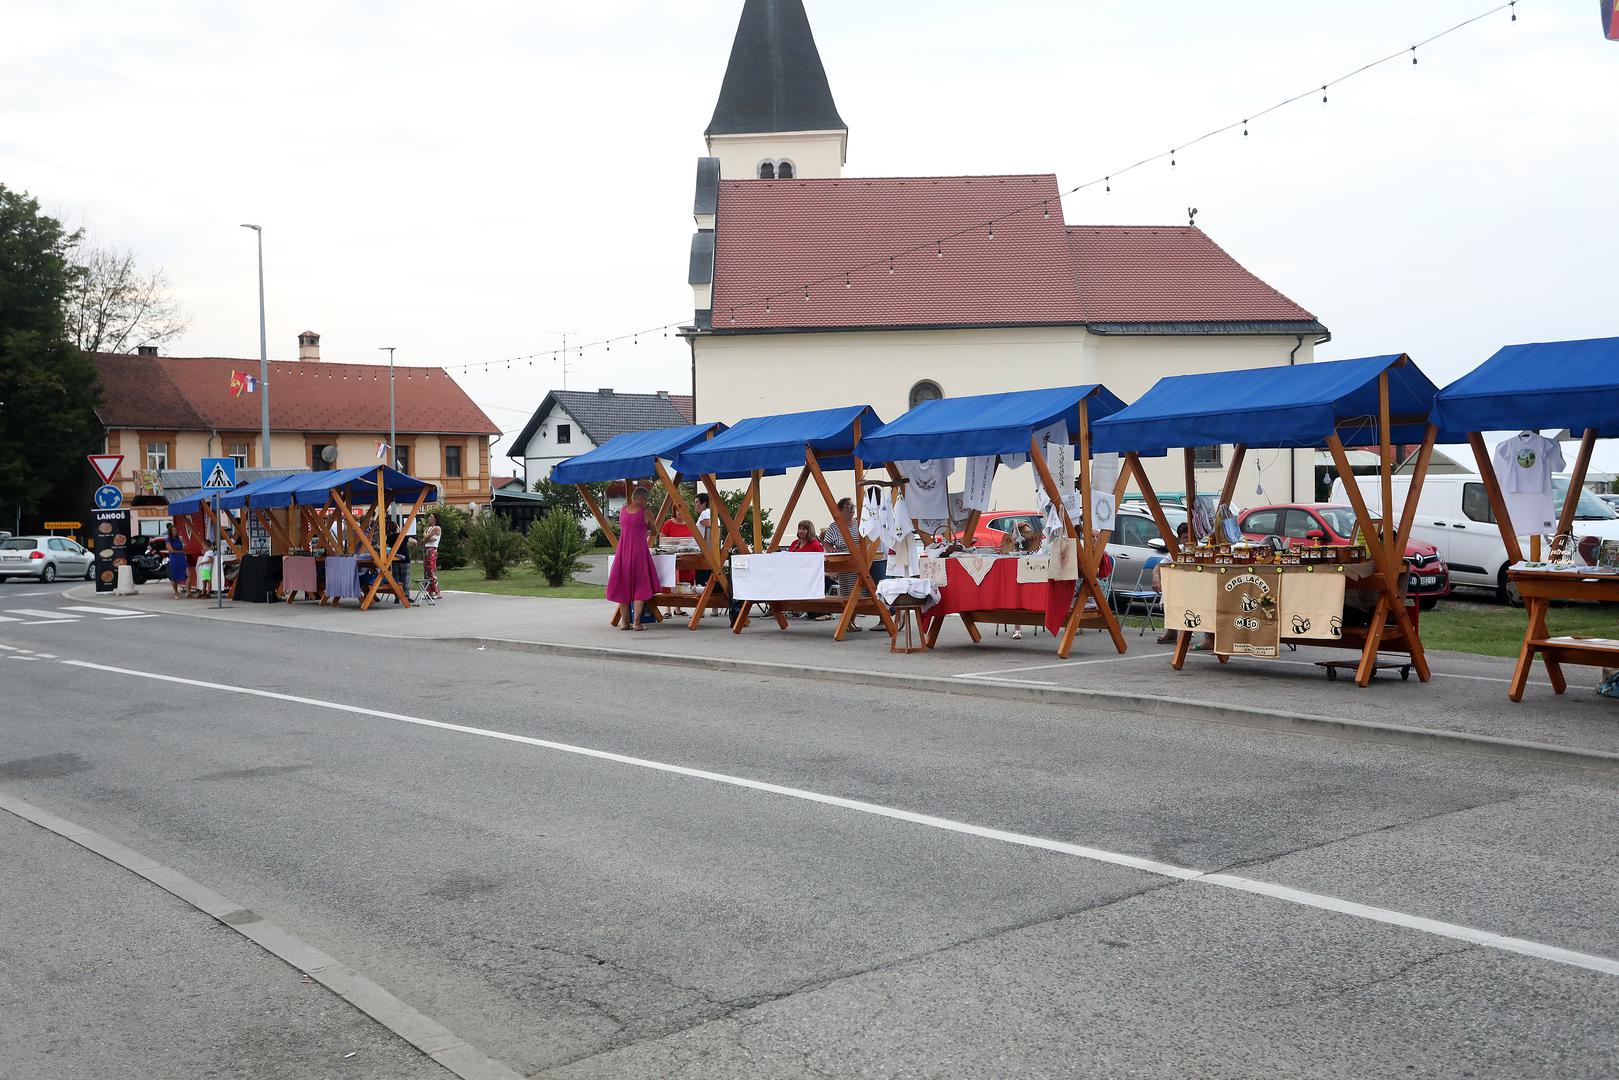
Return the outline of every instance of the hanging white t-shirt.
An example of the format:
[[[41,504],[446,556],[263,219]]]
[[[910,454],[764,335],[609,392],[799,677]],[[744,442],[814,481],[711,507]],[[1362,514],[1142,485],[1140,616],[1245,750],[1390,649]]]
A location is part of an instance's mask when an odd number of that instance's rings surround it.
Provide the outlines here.
[[[1552,483],[1554,473],[1565,467],[1561,446],[1555,441],[1535,433],[1520,433],[1504,440],[1495,447],[1493,463],[1513,527],[1522,536],[1557,528],[1557,516]]]
[[[955,465],[953,458],[895,462],[896,467],[907,481],[906,498],[913,515],[923,521],[944,520],[948,517],[948,477],[953,473]]]
[[[990,508],[993,482],[996,466],[996,457],[992,455],[970,457],[966,459],[962,496],[962,505],[965,509],[983,511]]]

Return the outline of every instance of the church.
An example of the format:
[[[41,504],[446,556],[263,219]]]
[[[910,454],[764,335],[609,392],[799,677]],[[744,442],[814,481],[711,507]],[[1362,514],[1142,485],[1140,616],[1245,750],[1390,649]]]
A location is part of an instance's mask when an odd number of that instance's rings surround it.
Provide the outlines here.
[[[1306,363],[1331,334],[1315,315],[1246,269],[1199,228],[1179,225],[1095,226],[1066,223],[1056,175],[845,177],[850,132],[837,106],[802,0],[746,0],[697,171],[689,279],[694,295],[694,320],[683,332],[691,346],[696,417],[703,422],[867,403],[888,421],[925,399],[1100,382],[1128,403],[1165,375]],[[1251,505],[1261,479],[1268,501],[1313,499],[1313,453],[1250,454],[1239,488]],[[1029,474],[1003,472],[994,492],[997,508],[1024,507],[1033,497]],[[1199,490],[1218,490],[1230,447],[1200,447]],[[1160,491],[1180,491],[1185,479],[1178,457],[1148,467]],[[778,508],[785,500],[785,484],[768,484],[765,502]]]

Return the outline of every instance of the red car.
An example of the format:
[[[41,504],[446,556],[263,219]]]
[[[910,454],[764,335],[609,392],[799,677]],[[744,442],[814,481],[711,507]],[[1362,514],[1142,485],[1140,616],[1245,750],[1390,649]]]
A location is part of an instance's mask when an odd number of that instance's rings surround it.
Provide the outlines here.
[[[1305,503],[1258,507],[1246,511],[1238,518],[1243,535],[1251,539],[1278,536],[1285,538],[1292,547],[1311,541],[1336,546],[1350,546],[1357,525],[1353,509],[1346,505]],[[1405,560],[1410,571],[1406,594],[1418,599],[1423,610],[1430,610],[1452,589],[1448,569],[1433,545],[1412,539],[1407,542]]]

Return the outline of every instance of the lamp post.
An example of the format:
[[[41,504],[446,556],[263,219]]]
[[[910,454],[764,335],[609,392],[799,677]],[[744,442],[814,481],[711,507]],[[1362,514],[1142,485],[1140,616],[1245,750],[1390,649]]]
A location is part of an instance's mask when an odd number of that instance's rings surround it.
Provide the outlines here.
[[[389,405],[390,423],[388,448],[393,460],[393,465],[397,466],[398,458],[396,444],[395,386],[394,381],[394,355],[396,346],[377,347],[389,353]]]
[[[261,405],[261,466],[268,469],[271,465],[270,414],[265,311],[262,227],[255,224],[244,224],[240,226],[255,231],[257,239],[260,347],[260,371],[259,390]]]

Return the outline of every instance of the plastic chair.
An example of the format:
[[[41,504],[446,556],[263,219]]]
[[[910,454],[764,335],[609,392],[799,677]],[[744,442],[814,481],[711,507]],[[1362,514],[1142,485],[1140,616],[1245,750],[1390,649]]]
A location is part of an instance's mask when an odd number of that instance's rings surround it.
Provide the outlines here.
[[[1163,599],[1160,591],[1150,589],[1120,590],[1113,593],[1116,609],[1120,610],[1121,622],[1126,622],[1134,615],[1144,616],[1144,621],[1138,632],[1138,636],[1143,636],[1148,629],[1155,629],[1154,616],[1163,614]],[[1143,577],[1149,581],[1155,568],[1166,559],[1163,555],[1154,555],[1147,559],[1143,568]]]

